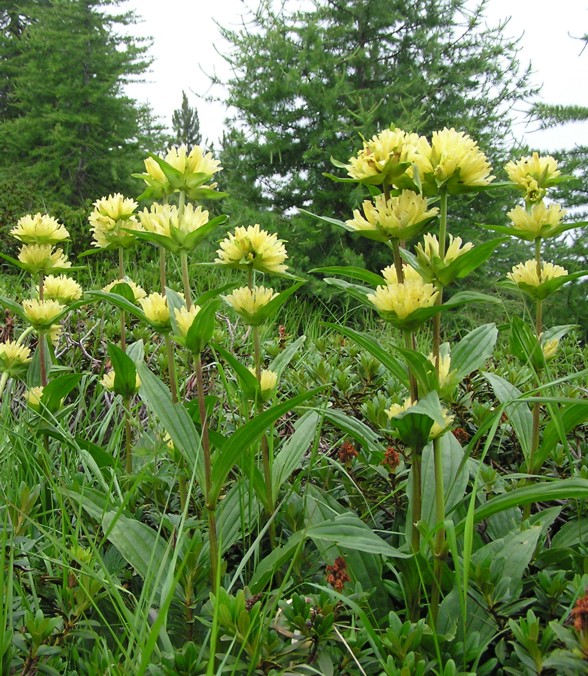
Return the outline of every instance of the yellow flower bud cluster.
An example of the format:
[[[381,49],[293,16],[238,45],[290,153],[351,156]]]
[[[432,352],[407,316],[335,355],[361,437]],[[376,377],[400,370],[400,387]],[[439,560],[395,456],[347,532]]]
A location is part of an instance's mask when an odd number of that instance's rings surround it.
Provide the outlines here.
[[[59,272],[72,266],[61,248],[54,249],[54,245],[69,240],[69,232],[58,220],[46,214],[38,213],[34,215],[28,214],[19,219],[16,226],[9,232],[23,244],[18,256],[22,268],[33,274],[55,272]]]
[[[142,308],[146,318],[150,325],[157,331],[163,333],[167,332],[171,328],[170,321],[170,313],[167,298],[159,293],[155,292],[142,298],[138,301]]]
[[[144,230],[166,238],[170,240],[168,247],[173,251],[185,250],[190,251],[193,247],[190,242],[190,236],[209,222],[209,212],[200,206],[195,207],[191,204],[186,204],[181,210],[174,205],[154,203],[149,209],[145,209],[139,213],[139,219]]]
[[[277,294],[271,288],[267,288],[263,286],[258,286],[252,289],[248,287],[242,287],[237,289],[223,298],[235,311],[243,320],[247,324],[254,326],[260,324],[263,320],[263,315],[262,311]]]
[[[228,237],[221,241],[217,252],[218,256],[215,263],[232,267],[246,269],[251,268],[262,272],[275,273],[284,273],[288,267],[283,263],[288,256],[282,240],[278,239],[277,234],[271,234],[261,229],[259,224],[247,227],[237,227],[234,233],[229,233]]]
[[[400,320],[405,320],[417,310],[434,306],[439,293],[433,284],[427,283],[420,277],[416,278],[408,277],[401,283],[395,282],[377,287],[374,293],[368,295],[368,298],[376,308],[383,316],[391,319],[395,317]]]
[[[561,266],[546,262],[541,262],[539,269],[535,260],[529,260],[525,262],[515,265],[507,276],[509,279],[518,285],[526,285],[532,287],[537,287],[553,279],[567,275],[568,271]]]
[[[551,156],[540,156],[536,151],[530,156],[523,157],[516,161],[511,161],[505,166],[505,170],[511,182],[524,191],[525,195],[525,201],[528,203],[536,203],[542,200],[546,193],[547,188],[551,187],[557,183],[557,179],[561,173],[558,168],[557,161]]]
[[[137,302],[141,299],[146,297],[146,293],[144,289],[128,278],[114,280],[101,289],[103,292],[107,293],[111,292],[112,289],[119,284],[126,284],[130,287],[134,297],[135,302]]]
[[[99,199],[93,204],[94,208],[89,217],[89,221],[94,240],[93,245],[100,248],[130,247],[136,240],[130,231],[143,229],[138,221],[134,212],[138,205],[133,199],[125,198],[120,192]]]
[[[455,416],[449,413],[447,409],[444,406],[441,410],[443,420],[443,424],[434,421],[429,433],[429,439],[432,440],[443,435],[450,428],[453,423]],[[418,401],[413,401],[408,397],[403,404],[394,404],[385,412],[390,420],[397,417],[401,414],[405,413],[418,403]]]

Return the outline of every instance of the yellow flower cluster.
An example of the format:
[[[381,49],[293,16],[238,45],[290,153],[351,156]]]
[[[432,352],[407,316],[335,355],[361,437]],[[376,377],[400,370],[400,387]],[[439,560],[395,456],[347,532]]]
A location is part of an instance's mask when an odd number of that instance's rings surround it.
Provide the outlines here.
[[[237,227],[234,234],[229,232],[229,236],[220,242],[215,263],[238,268],[252,268],[261,272],[276,273],[284,273],[288,267],[283,264],[288,255],[282,241],[278,239],[276,234],[271,234],[261,229],[259,224],[247,227]]]
[[[374,293],[367,295],[369,299],[379,312],[386,314],[391,313],[401,320],[405,319],[419,309],[433,306],[440,292],[431,283],[426,283],[420,277],[412,279],[406,278],[403,283],[395,283],[379,286]]]
[[[419,234],[423,226],[438,214],[438,208],[429,209],[427,199],[410,190],[403,190],[399,196],[394,196],[387,199],[384,194],[377,195],[373,201],[365,200],[362,204],[365,218],[358,209],[353,211],[354,218],[345,222],[349,227],[368,236],[372,233],[380,240],[395,239],[410,240]]]
[[[536,260],[529,260],[525,262],[515,265],[507,276],[510,280],[519,285],[523,284],[528,286],[537,287],[546,282],[568,274],[567,270],[561,266],[546,262],[542,262],[539,271]]]
[[[268,401],[271,397],[276,389],[278,377],[277,373],[268,369],[262,369],[260,375],[259,383],[260,387],[260,393],[262,401]],[[256,375],[255,368],[251,367],[249,369],[252,374]]]
[[[174,309],[174,317],[181,337],[185,338],[187,335],[195,319],[201,308],[197,305],[193,305],[190,309],[183,307]]]
[[[56,319],[65,309],[66,306],[56,300],[45,300],[31,299],[29,300],[24,300],[22,304],[24,313],[28,320],[35,329],[45,331],[52,327]]]
[[[15,341],[7,341],[0,344],[0,371],[7,372],[11,375],[22,371],[31,361],[30,350],[28,347],[21,345]]]
[[[527,202],[539,202],[544,196],[547,188],[555,185],[560,174],[557,162],[552,156],[541,156],[535,151],[531,156],[527,156],[515,161],[511,161],[505,166],[505,170],[510,180],[525,192],[525,198]]]
[[[383,269],[381,273],[388,285],[398,284],[398,274],[395,265],[390,265]],[[403,263],[402,270],[404,281],[411,280],[422,280],[420,275],[413,267]]]
[[[513,228],[517,230],[517,236],[528,241],[532,241],[539,237],[549,237],[557,233],[557,229],[560,225],[563,217],[567,212],[557,204],[551,204],[547,206],[542,200],[528,208],[519,205],[507,213],[512,222]]]
[[[44,300],[55,300],[63,304],[67,304],[80,299],[82,295],[82,289],[81,285],[71,278],[64,275],[49,275],[43,279],[42,296]]]
[[[365,143],[357,156],[350,159],[346,167],[350,177],[360,181],[379,183],[386,181],[390,184],[401,188],[405,176],[416,182],[417,178],[427,184],[432,193],[443,187],[450,192],[461,192],[465,189],[484,187],[493,180],[490,164],[473,139],[463,132],[459,132],[452,128],[434,132],[430,143],[427,138],[413,133],[408,133],[398,129],[386,129]]]
[[[37,213],[33,215],[28,214],[19,219],[16,226],[9,233],[24,244],[45,244],[52,245],[69,239],[69,232],[58,220],[46,214]]]
[[[94,209],[89,217],[89,221],[94,240],[94,246],[101,248],[128,247],[134,243],[134,236],[129,231],[142,229],[134,213],[138,205],[133,199],[125,198],[120,192],[100,199],[93,203]]]
[[[109,391],[113,392],[115,388],[115,371],[112,369],[104,373],[103,377],[100,379],[100,383],[103,387]],[[135,383],[135,391],[138,391],[141,384],[141,381],[138,374],[136,374]]]
[[[21,249],[18,255],[18,259],[31,274],[46,273],[51,271],[56,272],[70,268],[71,264],[61,249],[53,250],[52,244],[26,244]]]
[[[195,207],[191,204],[186,204],[181,211],[174,205],[170,205],[154,203],[150,209],[145,209],[139,213],[140,222],[145,230],[170,239],[179,249],[183,248],[192,249],[187,244],[187,236],[193,233],[209,222],[209,212],[200,206]]]
[[[263,316],[261,312],[273,298],[277,296],[273,289],[262,286],[258,286],[253,289],[246,287],[242,287],[223,297],[224,299],[246,323],[254,326],[260,324]]]
[[[159,331],[167,331],[170,327],[170,312],[166,296],[156,292],[138,300],[148,321],[155,330]]]

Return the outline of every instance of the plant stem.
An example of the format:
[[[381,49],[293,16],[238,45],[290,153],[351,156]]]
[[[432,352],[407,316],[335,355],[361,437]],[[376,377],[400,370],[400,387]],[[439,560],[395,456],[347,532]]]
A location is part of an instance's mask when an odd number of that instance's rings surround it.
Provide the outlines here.
[[[433,556],[434,556],[434,579],[431,597],[431,617],[436,624],[439,605],[443,559],[445,547],[445,530],[443,526],[445,519],[445,503],[443,477],[443,462],[441,444],[441,437],[433,439],[434,474],[435,482],[435,500],[436,532]],[[446,190],[442,189],[440,193],[439,257],[443,260],[445,256],[447,233],[448,195]],[[436,314],[433,319],[433,355],[437,377],[439,376],[440,360],[441,330],[441,314]],[[440,284],[438,288],[439,292],[436,304],[441,306],[443,297],[443,288]]]
[[[120,312],[120,337],[121,349],[126,352],[126,313],[123,309]],[[124,251],[123,247],[119,247],[118,252],[118,275],[120,280],[124,280]]]
[[[210,445],[206,412],[206,406],[203,381],[201,355],[199,352],[195,358],[195,367],[197,383],[198,404],[201,424],[201,440],[204,459],[205,481],[205,497],[208,516],[210,552],[211,570],[211,582],[213,589],[216,583],[217,571],[217,567],[219,555],[216,522],[216,502],[210,501],[210,495],[212,491],[212,471]]]
[[[173,344],[170,335],[166,332],[165,339],[168,367],[168,371],[170,383],[170,389],[173,404],[178,402],[178,394],[177,379],[175,365],[175,358]]]
[[[4,371],[0,377],[0,402],[1,402],[3,394],[4,391],[9,377],[8,371]]]
[[[190,310],[192,306],[192,298],[190,285],[188,265],[187,252],[182,250],[180,253],[181,270],[182,276],[183,287],[187,310]]]
[[[130,398],[126,396],[123,400],[124,416],[125,440],[125,448],[126,470],[127,474],[131,474],[133,469],[132,464],[132,433],[130,419]]]
[[[537,450],[539,446],[540,426],[540,406],[539,402],[534,402],[532,412],[532,428],[531,443],[527,468],[528,474],[536,471],[533,461]],[[536,300],[535,330],[537,341],[541,341],[541,334],[543,330],[543,304],[542,300]],[[542,274],[541,245],[541,237],[535,238],[535,259],[538,278],[541,282]],[[524,519],[530,516],[531,504],[525,506],[524,512]]]
[[[41,386],[45,387],[48,381],[46,360],[45,341],[45,331],[38,331],[39,358],[39,362]],[[44,272],[40,270],[39,275],[38,289],[39,287],[39,300],[44,301]]]
[[[412,477],[412,515],[411,542],[413,553],[416,554],[420,551],[420,534],[417,525],[421,518],[422,512],[422,497],[421,476],[422,454],[422,448],[414,447],[411,453]]]

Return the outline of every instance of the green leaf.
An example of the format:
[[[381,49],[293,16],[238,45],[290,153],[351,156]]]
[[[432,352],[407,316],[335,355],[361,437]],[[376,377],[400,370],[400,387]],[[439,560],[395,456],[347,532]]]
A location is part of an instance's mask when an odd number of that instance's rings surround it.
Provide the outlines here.
[[[518,401],[523,395],[516,387],[498,375],[485,372],[483,375],[488,380],[498,400],[502,404],[506,404],[505,411],[516,434],[525,458],[527,461],[530,455],[532,432],[532,415],[527,403]]]
[[[499,512],[531,503],[573,499],[588,500],[588,479],[568,479],[540,482],[510,491],[492,498],[474,511],[473,522],[477,523]],[[465,528],[465,518],[456,527],[456,533],[461,534]]]
[[[82,377],[82,374],[63,374],[53,379],[43,388],[43,392],[41,397],[41,401],[50,411],[55,412],[61,407],[61,402],[79,383]]]
[[[145,524],[113,511],[109,511],[102,517],[102,526],[109,541],[113,544],[123,557],[136,571],[146,583],[155,583],[157,589],[161,591],[164,581],[173,544],[165,541],[160,534]]]
[[[322,388],[316,388],[312,390],[288,400],[276,404],[251,420],[234,432],[227,440],[221,453],[215,457],[212,473],[212,484],[211,493],[208,497],[209,502],[216,503],[220,494],[223,489],[226,478],[243,452],[252,444],[259,440],[264,433],[284,414],[292,410],[320,392]]]
[[[577,426],[585,423],[588,419],[588,400],[584,399],[564,406],[560,409],[554,412],[551,419],[546,425],[544,429],[541,443],[533,458],[533,463],[530,469],[531,474],[539,471],[549,454],[553,452],[558,442],[566,444],[566,435]]]
[[[293,471],[298,467],[314,438],[322,418],[316,411],[308,411],[294,424],[294,431],[282,444],[274,460],[272,471],[272,493],[273,501],[276,501],[281,487],[287,480]]]
[[[379,454],[383,453],[385,449],[382,443],[381,437],[369,427],[359,420],[338,409],[327,408],[322,411],[325,419],[350,436],[365,448],[372,454],[374,453]]]
[[[534,332],[519,316],[513,316],[511,320],[510,343],[511,352],[525,365],[530,364],[537,372],[545,367],[545,359],[541,345]]]
[[[194,319],[189,329],[185,339],[186,348],[194,354],[200,354],[204,349],[212,337],[214,332],[216,319],[216,313],[220,306],[220,301],[215,299],[208,302],[208,304],[201,308]]]
[[[280,352],[274,360],[269,364],[269,369],[277,374],[278,378],[280,378],[283,372],[295,355],[306,341],[306,336],[302,335]]]
[[[118,346],[111,343],[106,347],[115,373],[114,388],[115,393],[119,394],[126,399],[130,397],[137,391],[136,382],[137,369],[133,360]]]
[[[15,302],[8,298],[0,297],[0,305],[8,309],[13,314],[20,318],[22,320],[28,323],[28,321],[21,305]]]
[[[456,371],[456,379],[461,380],[475,370],[481,368],[486,361],[492,354],[498,335],[498,331],[495,324],[490,323],[479,326],[469,333],[457,344],[451,348],[451,369]]]
[[[89,300],[102,300],[131,314],[141,320],[145,322],[147,321],[145,315],[141,309],[124,297],[112,292],[94,291],[89,291],[85,294]]]
[[[448,286],[457,279],[462,279],[468,275],[489,259],[497,247],[509,239],[502,237],[478,245],[461,255],[437,273],[438,278],[444,286]]]
[[[157,417],[160,423],[169,435],[175,447],[187,460],[190,471],[196,470],[196,477],[201,486],[204,486],[204,468],[201,450],[200,437],[188,412],[181,403],[172,403],[171,393],[161,380],[151,373],[146,364],[138,364],[137,369],[141,382],[139,393],[141,398],[147,406]]]
[[[299,531],[289,536],[285,544],[274,548],[269,555],[268,555],[257,564],[253,575],[248,585],[251,593],[256,594],[262,591],[282,565],[293,558],[296,552],[302,545],[307,535],[305,531]]]
[[[359,267],[351,266],[329,266],[327,267],[323,267],[315,268],[309,271],[311,273],[318,273],[328,275],[341,275],[367,283],[374,287],[385,284],[385,280],[381,276]]]
[[[244,396],[250,400],[255,400],[260,389],[260,385],[255,375],[245,366],[229,351],[216,343],[210,346],[224,358],[229,364],[237,376]]]
[[[435,422],[444,427],[445,422],[437,391],[432,391],[419,399],[417,403],[390,419],[390,425],[395,428],[403,442],[414,449],[422,449],[428,442],[431,429]]]

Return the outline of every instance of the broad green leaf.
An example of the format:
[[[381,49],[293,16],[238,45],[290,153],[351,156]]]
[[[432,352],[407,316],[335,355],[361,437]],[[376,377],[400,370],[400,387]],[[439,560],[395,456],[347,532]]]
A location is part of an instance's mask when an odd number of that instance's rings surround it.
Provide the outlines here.
[[[332,519],[309,527],[306,535],[314,541],[318,540],[335,543],[342,548],[358,550],[365,553],[378,554],[386,557],[399,558],[408,558],[409,555],[389,545],[355,515],[351,513],[345,513],[336,516]]]
[[[200,354],[204,349],[213,336],[216,320],[216,313],[220,306],[220,300],[213,299],[200,309],[193,321],[189,329],[185,339],[186,348],[194,354]]]
[[[573,548],[579,545],[584,545],[588,540],[588,517],[584,517],[577,519],[573,519],[563,524],[551,541],[551,549],[560,549]]]
[[[145,315],[141,309],[124,297],[112,292],[94,291],[89,291],[85,293],[89,300],[103,300],[116,307],[127,312],[128,312],[142,321],[146,321]]]
[[[44,387],[41,399],[41,401],[50,411],[55,412],[61,407],[61,402],[79,383],[82,377],[82,374],[63,374],[53,379]]]
[[[417,403],[390,419],[390,425],[395,428],[403,442],[413,449],[422,449],[428,442],[431,429],[435,422],[444,428],[445,422],[437,391],[432,391],[419,399]]]
[[[248,400],[255,400],[259,391],[260,387],[259,383],[255,375],[245,366],[229,351],[216,343],[210,346],[227,361],[235,373],[239,381],[240,387],[243,394]]]
[[[535,334],[526,322],[517,316],[513,316],[511,320],[510,343],[510,351],[524,364],[530,364],[537,371],[542,370],[545,366],[545,359],[541,345]]]
[[[102,524],[106,537],[116,548],[125,559],[147,583],[154,583],[160,591],[165,580],[165,576],[173,544],[165,541],[162,536],[146,524],[113,511],[109,511],[102,517]]]
[[[473,517],[474,524],[481,521],[496,513],[513,507],[517,507],[536,502],[545,502],[571,499],[588,500],[588,480],[573,478],[535,483],[531,485],[518,488],[492,498],[475,510]],[[456,526],[457,534],[463,532],[465,525],[465,519]]]
[[[502,404],[506,404],[505,410],[508,416],[510,422],[516,434],[525,458],[528,460],[530,454],[532,433],[532,415],[527,403],[518,401],[523,395],[516,387],[501,377],[495,374],[485,372],[483,375],[488,380],[498,400]]]
[[[107,347],[108,354],[110,358],[115,375],[114,384],[114,391],[126,399],[133,395],[136,391],[136,380],[137,370],[134,361],[118,346],[111,343]]]
[[[297,549],[301,547],[306,537],[306,531],[298,531],[290,536],[284,545],[274,548],[269,555],[268,555],[258,563],[248,586],[253,595],[262,591],[282,565],[293,558]]]
[[[215,503],[223,489],[226,478],[243,452],[253,443],[259,440],[264,433],[270,428],[273,423],[286,413],[292,410],[320,392],[322,388],[317,388],[288,400],[276,404],[246,423],[230,436],[225,443],[221,453],[216,455],[212,472],[212,483],[211,494],[208,498],[209,502]]]
[[[278,378],[280,378],[283,372],[295,355],[306,341],[306,336],[302,335],[280,352],[270,364],[269,369],[277,374]]]
[[[481,325],[466,335],[461,341],[451,348],[451,369],[456,371],[456,379],[461,380],[474,371],[482,367],[485,362],[492,354],[498,335],[498,331],[494,323]]]
[[[463,449],[453,434],[450,432],[443,435],[439,440],[441,447],[442,468],[445,505],[445,511],[448,516],[454,507],[462,501],[468,484],[469,474],[467,466],[464,461],[464,453]],[[435,473],[433,444],[429,443],[423,450],[422,467],[422,505],[421,518],[433,529],[436,525],[435,502],[436,491],[435,486]]]
[[[369,451],[370,454],[375,453],[377,454],[385,452],[381,437],[369,427],[359,420],[338,409],[332,409],[328,408],[321,412],[326,420],[353,438],[360,444]]]
[[[204,469],[201,451],[200,437],[189,414],[181,403],[173,403],[170,392],[163,382],[150,372],[146,364],[140,364],[137,369],[141,382],[139,393],[146,405],[157,417],[164,430],[168,433],[175,447],[187,460],[190,471],[196,470],[196,477],[201,486],[204,486]]]
[[[565,443],[565,438],[568,433],[576,427],[584,423],[588,420],[588,400],[583,399],[576,402],[564,405],[560,408],[553,411],[552,417],[544,429],[541,443],[533,458],[533,463],[530,469],[531,473],[537,472],[541,467],[558,442]]]
[[[322,417],[316,411],[308,411],[294,424],[294,432],[283,443],[274,460],[272,471],[272,485],[273,501],[276,501],[280,488],[298,466],[307,451],[315,436]]]
[[[371,272],[363,268],[351,266],[330,266],[312,269],[308,272],[313,273],[318,273],[328,275],[340,275],[366,283],[374,287],[385,284],[385,280],[381,276]]]

